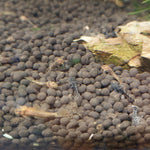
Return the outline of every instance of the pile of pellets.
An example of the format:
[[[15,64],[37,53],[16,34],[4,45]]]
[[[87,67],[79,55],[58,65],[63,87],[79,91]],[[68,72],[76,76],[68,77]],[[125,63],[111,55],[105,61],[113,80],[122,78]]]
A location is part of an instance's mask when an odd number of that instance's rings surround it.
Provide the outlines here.
[[[91,52],[82,45],[73,41],[85,33],[84,27],[88,24],[93,24],[89,32],[101,32],[109,36],[114,36],[112,32],[114,27],[127,20],[126,14],[118,19],[115,15],[121,10],[111,3],[106,3],[98,1],[89,1],[90,3],[83,1],[76,0],[72,1],[67,0],[63,1],[59,0],[50,2],[41,0],[37,1],[31,0],[29,4],[25,1],[15,1],[0,1],[1,10],[0,15],[0,32],[1,36],[0,43],[0,127],[0,148],[7,149],[13,149],[26,148],[30,149],[34,148],[47,149],[51,146],[51,149],[56,149],[57,141],[64,149],[75,149],[100,148],[104,149],[131,148],[138,148],[149,147],[150,133],[150,78],[150,74],[146,72],[140,73],[134,68],[126,70],[119,66],[110,65],[110,66],[123,83],[121,85],[109,72],[105,72],[101,67],[103,64],[97,61]],[[20,116],[15,114],[15,110],[19,107],[24,105],[31,107],[38,107],[41,111],[62,113],[61,108],[66,109],[70,115],[52,119],[46,119]],[[42,82],[53,81],[58,84],[58,88],[54,89],[38,85],[26,79],[26,77],[31,77],[36,80]],[[56,68],[50,69],[52,65],[59,57],[69,64],[65,69],[61,68]],[[111,87],[114,83],[123,88],[129,97],[115,90]],[[33,28],[30,22],[20,20],[20,16],[25,16],[31,20],[39,28]],[[75,79],[75,87],[72,87],[70,81],[71,78]],[[114,14],[109,19],[105,19],[113,12]],[[130,96],[134,101],[129,101]],[[10,14],[9,12],[15,12]]]

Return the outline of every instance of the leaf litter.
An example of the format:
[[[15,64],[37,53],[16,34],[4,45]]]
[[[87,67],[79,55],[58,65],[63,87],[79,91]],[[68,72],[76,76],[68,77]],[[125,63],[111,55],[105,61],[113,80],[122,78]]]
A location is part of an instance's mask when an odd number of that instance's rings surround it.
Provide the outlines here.
[[[127,64],[130,66],[134,67],[138,67],[143,65],[141,59],[145,59],[150,60],[150,21],[145,21],[141,22],[135,21],[133,21],[126,24],[127,25],[118,26],[115,30],[117,37],[113,38],[108,38],[107,40],[103,34],[99,34],[95,36],[82,36],[78,39],[73,40],[76,41],[85,45],[85,47],[92,51],[94,54],[98,56],[100,60],[106,64],[108,64],[112,63],[116,65],[123,65]],[[145,63],[149,63],[149,60],[148,62]]]

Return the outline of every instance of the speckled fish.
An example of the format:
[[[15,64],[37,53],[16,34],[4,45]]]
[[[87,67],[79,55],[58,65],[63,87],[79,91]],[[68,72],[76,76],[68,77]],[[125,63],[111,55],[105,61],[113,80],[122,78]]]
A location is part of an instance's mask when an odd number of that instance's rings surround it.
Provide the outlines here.
[[[111,88],[117,92],[122,94],[125,95],[126,98],[128,98],[130,102],[134,102],[134,99],[129,96],[123,88],[122,86],[116,83],[112,83],[111,86]]]
[[[77,96],[79,96],[79,94],[77,86],[75,77],[69,77],[69,83],[72,89],[74,89],[76,92]]]
[[[136,105],[132,105],[133,112],[132,115],[132,124],[135,125],[139,125],[141,120],[141,117],[137,115],[137,111],[138,107]]]

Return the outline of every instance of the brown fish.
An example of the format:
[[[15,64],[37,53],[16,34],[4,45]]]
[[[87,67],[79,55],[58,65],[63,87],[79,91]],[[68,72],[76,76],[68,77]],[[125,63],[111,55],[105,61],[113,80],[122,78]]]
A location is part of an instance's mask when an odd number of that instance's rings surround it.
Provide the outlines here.
[[[22,106],[21,106],[15,110],[15,114],[20,115],[24,117],[32,117],[47,118],[54,118],[61,117],[55,112],[47,112],[40,110],[34,109],[36,108],[25,106],[26,105]]]
[[[58,86],[56,82],[50,81],[44,82],[36,80],[35,80],[31,77],[26,77],[26,79],[30,81],[39,85],[46,85],[47,87],[56,89]]]

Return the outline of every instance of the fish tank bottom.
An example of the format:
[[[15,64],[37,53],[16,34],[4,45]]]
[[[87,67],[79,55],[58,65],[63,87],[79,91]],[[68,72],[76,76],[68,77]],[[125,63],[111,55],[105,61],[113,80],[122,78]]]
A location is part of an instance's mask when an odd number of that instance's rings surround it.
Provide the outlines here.
[[[132,149],[149,149],[150,131],[150,73],[145,71],[141,72],[136,68],[124,69],[120,66],[116,66],[112,64],[105,66],[110,69],[104,69],[104,63],[96,59],[92,52],[81,44],[73,41],[83,35],[94,35],[98,33],[103,33],[107,37],[116,37],[113,31],[119,24],[124,24],[138,18],[135,16],[127,16],[128,12],[132,10],[132,6],[127,4],[124,8],[119,8],[115,3],[98,0],[91,1],[91,0],[84,1],[76,0],[72,1],[68,0],[57,0],[53,1],[49,0],[20,0],[1,0],[0,3],[0,97],[0,150],[20,150],[24,149],[65,150],[82,150],[87,149],[91,150],[108,149],[114,150],[123,149],[131,150]]]

